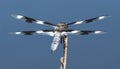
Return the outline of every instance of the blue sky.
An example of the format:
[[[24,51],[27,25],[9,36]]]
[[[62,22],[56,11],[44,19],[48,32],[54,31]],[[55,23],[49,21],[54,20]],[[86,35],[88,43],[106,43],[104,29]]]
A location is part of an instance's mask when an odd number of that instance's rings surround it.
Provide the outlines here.
[[[94,17],[101,15],[110,15],[111,17],[104,20],[99,21],[88,24],[86,24],[70,26],[70,28],[74,29],[87,30],[103,30],[107,32],[106,34],[102,35],[93,35],[85,36],[73,35],[69,36],[68,47],[68,54],[67,69],[120,69],[120,41],[119,37],[120,33],[119,31],[120,27],[119,18],[119,11],[120,13],[119,5],[120,1],[116,0],[64,0],[36,0],[32,1],[18,0],[20,1],[14,0],[10,1],[4,0],[0,2],[0,53],[0,69],[59,69],[59,64],[60,66],[59,60],[62,55],[62,45],[59,45],[59,46],[55,53],[53,54],[50,53],[50,46],[52,41],[52,37],[46,36],[22,36],[10,35],[9,32],[28,30],[53,29],[47,26],[32,24],[28,24],[24,22],[15,19],[10,16],[12,14],[20,14],[28,16],[33,18],[51,22],[55,24],[59,23],[60,22],[73,22],[73,21],[86,19]]]

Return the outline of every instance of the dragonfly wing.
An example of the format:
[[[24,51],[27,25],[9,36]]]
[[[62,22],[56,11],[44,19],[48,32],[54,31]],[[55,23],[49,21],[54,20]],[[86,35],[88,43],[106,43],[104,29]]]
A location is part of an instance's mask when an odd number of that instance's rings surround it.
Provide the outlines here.
[[[93,18],[84,20],[72,22],[67,24],[68,25],[75,25],[80,24],[93,22],[99,20],[105,19],[106,18],[110,16],[106,15],[102,15],[104,16],[100,16]]]
[[[100,31],[90,30],[67,30],[66,33],[69,34],[78,34],[83,35],[96,34],[104,34],[105,32],[104,31]],[[63,33],[64,33],[64,32],[63,31]]]
[[[47,22],[39,20],[34,19],[26,16],[20,15],[16,15],[12,14],[11,16],[19,20],[26,21],[24,22],[30,23],[34,23],[44,25],[54,26],[52,27],[56,26],[56,25],[49,22]]]
[[[10,34],[21,35],[31,35],[36,34],[41,35],[39,34],[45,35],[54,36],[54,31],[52,30],[41,30],[37,31],[25,31],[17,32],[13,32]]]

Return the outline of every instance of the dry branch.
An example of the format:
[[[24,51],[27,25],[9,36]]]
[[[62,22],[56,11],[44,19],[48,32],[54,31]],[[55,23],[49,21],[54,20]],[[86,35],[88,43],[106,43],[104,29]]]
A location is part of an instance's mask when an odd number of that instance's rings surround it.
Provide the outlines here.
[[[64,36],[63,39],[64,44],[63,49],[63,57],[60,58],[61,63],[60,68],[61,69],[66,69],[66,66],[67,62],[66,64],[67,60],[67,47],[68,37],[66,36]]]

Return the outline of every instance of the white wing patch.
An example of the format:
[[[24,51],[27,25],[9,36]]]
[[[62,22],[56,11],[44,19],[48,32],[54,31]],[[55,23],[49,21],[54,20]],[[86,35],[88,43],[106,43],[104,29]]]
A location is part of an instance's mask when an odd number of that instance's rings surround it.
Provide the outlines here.
[[[102,31],[96,31],[93,33],[98,34],[103,34],[107,32]]]
[[[11,16],[17,19],[21,19],[25,17],[21,15],[16,15],[12,14]]]
[[[82,21],[78,21],[74,24],[81,24],[85,21],[84,20]]]
[[[54,32],[50,31],[52,32],[48,31],[50,32],[45,32],[41,30],[40,31],[36,31],[37,34],[42,34],[52,36],[54,36]]]
[[[75,34],[80,32],[80,30],[72,30],[74,31],[66,32],[66,34]]]
[[[44,24],[44,21],[36,20],[36,23],[39,24]]]
[[[97,19],[101,20],[109,16],[101,16]]]
[[[20,32],[14,32],[13,34],[19,35],[23,33]],[[12,34],[12,33],[11,32],[11,34]]]

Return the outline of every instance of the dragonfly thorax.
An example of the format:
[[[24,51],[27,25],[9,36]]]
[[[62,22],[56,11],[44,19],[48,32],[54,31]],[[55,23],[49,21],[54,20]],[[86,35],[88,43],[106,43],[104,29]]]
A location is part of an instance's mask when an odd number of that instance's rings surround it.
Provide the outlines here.
[[[61,23],[57,24],[57,26],[55,28],[56,31],[61,31],[69,29],[68,28],[68,26],[64,23]]]

